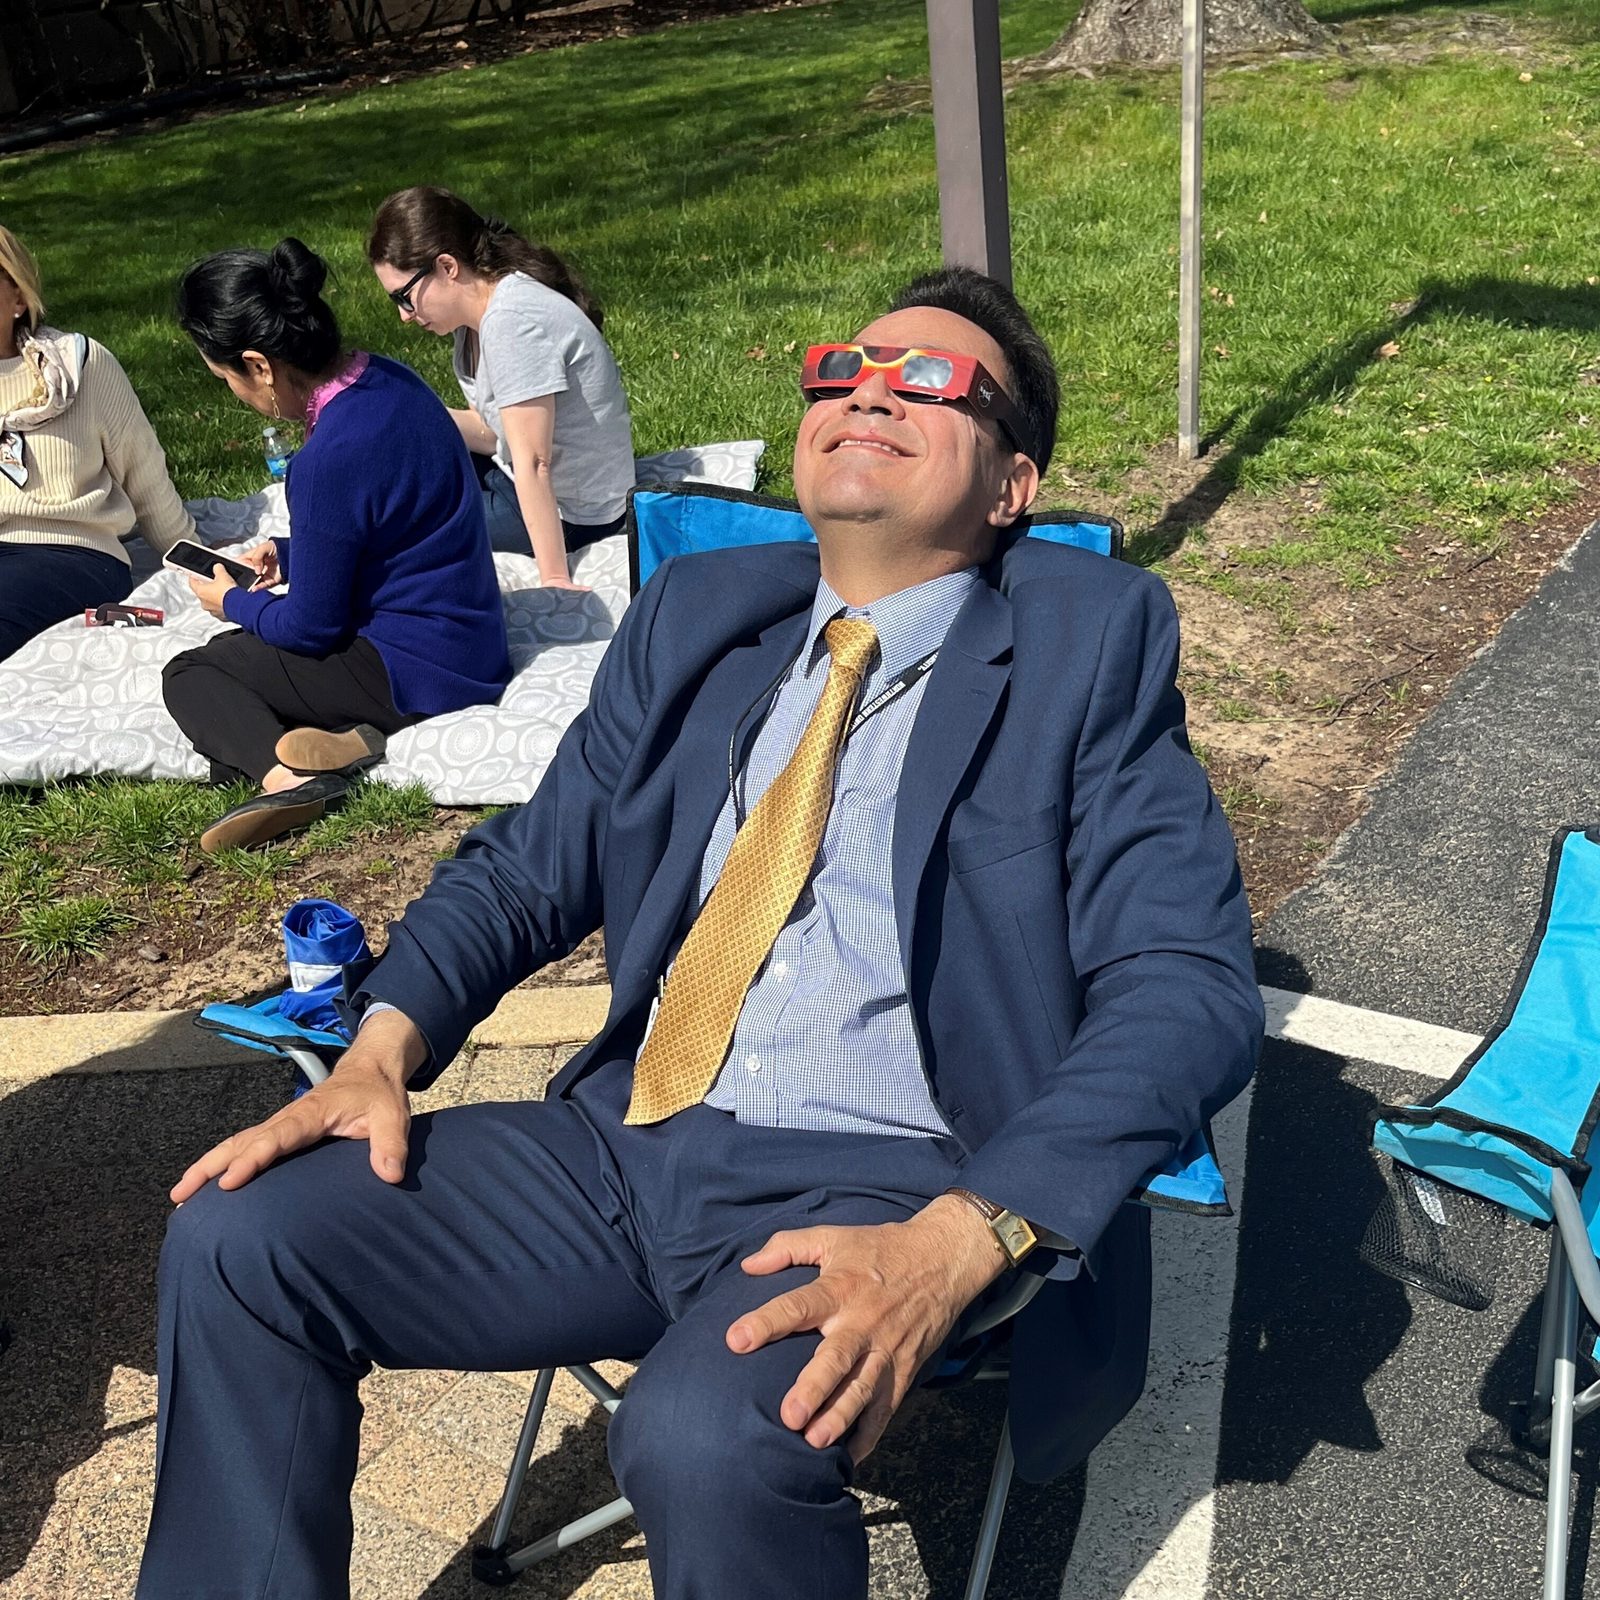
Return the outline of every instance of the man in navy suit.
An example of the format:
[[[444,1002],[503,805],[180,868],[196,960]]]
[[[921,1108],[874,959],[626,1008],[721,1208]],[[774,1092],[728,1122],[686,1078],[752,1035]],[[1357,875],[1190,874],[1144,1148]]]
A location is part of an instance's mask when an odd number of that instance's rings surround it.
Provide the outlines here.
[[[475,829],[391,932],[387,952],[353,998],[361,1032],[326,1084],[203,1156],[182,1178],[161,1271],[159,1463],[140,1597],[345,1594],[362,1377],[372,1365],[517,1370],[614,1357],[641,1363],[611,1430],[612,1461],[644,1531],[658,1600],[865,1596],[868,1558],[851,1472],[972,1306],[1015,1269],[1047,1279],[1015,1329],[1013,1433],[1021,1472],[1042,1479],[1080,1459],[1138,1396],[1146,1358],[1150,1293],[1147,1217],[1125,1197],[1247,1081],[1262,1033],[1248,918],[1230,834],[1184,734],[1174,609],[1161,583],[1136,567],[1014,535],[1049,461],[1058,392],[1048,352],[1007,289],[960,268],[913,283],[851,346],[813,351],[795,461],[796,492],[819,544],[752,547],[668,561],[629,609],[577,720],[532,801]],[[740,833],[828,703],[841,617],[869,654],[842,732],[814,861],[730,1020],[703,1096],[655,1120],[626,1117],[657,1016],[674,1013],[674,971],[720,879],[751,884]],[[410,1119],[406,1094],[439,1073],[506,990],[604,925],[613,994],[606,1026],[537,1102],[472,1106]]]

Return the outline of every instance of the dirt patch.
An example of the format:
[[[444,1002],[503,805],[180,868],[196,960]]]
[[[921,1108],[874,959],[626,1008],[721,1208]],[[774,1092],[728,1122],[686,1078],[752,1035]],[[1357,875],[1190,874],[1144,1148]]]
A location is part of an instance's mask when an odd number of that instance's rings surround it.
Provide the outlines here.
[[[1585,466],[1567,473],[1573,492],[1561,507],[1530,524],[1507,526],[1489,548],[1474,548],[1434,531],[1404,541],[1377,581],[1360,587],[1323,568],[1282,571],[1251,560],[1314,509],[1316,487],[1267,500],[1236,496],[1206,507],[1204,542],[1185,540],[1160,566],[1176,598],[1185,638],[1180,681],[1188,702],[1190,731],[1234,825],[1255,917],[1264,918],[1307,877],[1338,835],[1365,810],[1367,791],[1392,765],[1404,740],[1444,695],[1457,673],[1529,597],[1585,528],[1600,517],[1600,468]],[[1170,451],[1131,476],[1121,494],[1155,493],[1192,512],[1205,465],[1179,462]],[[1146,538],[1176,542],[1184,531],[1158,524]]]
[[[1188,701],[1191,733],[1234,826],[1254,913],[1264,918],[1311,873],[1341,832],[1364,811],[1369,790],[1468,660],[1491,639],[1600,512],[1600,466],[1571,471],[1572,494],[1559,509],[1532,524],[1508,528],[1491,548],[1475,550],[1437,533],[1403,543],[1381,581],[1357,587],[1322,568],[1283,572],[1251,561],[1314,507],[1315,487],[1269,501],[1236,495],[1213,505],[1195,496],[1210,464],[1183,463],[1158,451],[1118,492],[1121,501],[1152,493],[1187,517],[1204,516],[1204,534],[1159,522],[1140,538],[1172,549],[1161,565],[1183,618],[1185,651],[1180,680]],[[327,896],[355,910],[380,948],[387,923],[425,887],[436,863],[478,818],[469,810],[441,810],[430,829],[406,837],[373,835],[260,883],[245,883],[197,857],[180,886],[138,893],[84,868],[71,892],[111,894],[134,920],[103,956],[45,972],[14,956],[0,965],[0,1015],[145,1008],[178,1009],[275,991],[285,982],[279,925],[283,907],[303,895]],[[565,961],[529,980],[528,987],[604,981],[598,935]]]
[[[114,873],[104,873],[105,883],[75,881],[72,892],[103,892],[113,897],[132,922],[101,956],[50,968],[40,968],[11,953],[0,967],[0,1016],[126,1009],[187,1009],[218,1000],[256,999],[283,988],[286,978],[280,928],[283,909],[299,897],[320,896],[339,902],[360,916],[374,945],[381,950],[387,925],[425,888],[440,857],[452,854],[462,835],[480,819],[473,810],[439,810],[433,827],[408,836],[373,834],[341,850],[324,853],[264,883],[243,883],[196,856],[184,885],[138,892],[117,885]],[[536,986],[600,982],[606,978],[599,935],[530,981]]]

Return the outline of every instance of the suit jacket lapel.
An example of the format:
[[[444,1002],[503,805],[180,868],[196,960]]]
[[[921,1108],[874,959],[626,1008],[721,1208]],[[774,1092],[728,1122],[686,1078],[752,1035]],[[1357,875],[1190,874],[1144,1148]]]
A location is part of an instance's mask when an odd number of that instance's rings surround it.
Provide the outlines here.
[[[909,980],[917,902],[921,882],[936,837],[1009,680],[1012,633],[1011,603],[987,582],[973,593],[956,617],[928,681],[908,743],[897,802],[892,852],[893,895],[902,961]]]

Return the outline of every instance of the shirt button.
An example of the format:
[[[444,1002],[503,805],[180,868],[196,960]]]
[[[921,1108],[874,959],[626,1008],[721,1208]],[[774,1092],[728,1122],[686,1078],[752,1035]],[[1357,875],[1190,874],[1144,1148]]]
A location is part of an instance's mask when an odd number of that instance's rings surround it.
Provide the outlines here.
[[[748,1072],[752,1074],[758,1073],[761,1068],[761,1063],[757,1055],[752,1053],[748,1056],[745,1064]]]
[[[773,976],[780,980],[784,979],[788,973],[788,963],[785,961],[778,961],[773,968]]]

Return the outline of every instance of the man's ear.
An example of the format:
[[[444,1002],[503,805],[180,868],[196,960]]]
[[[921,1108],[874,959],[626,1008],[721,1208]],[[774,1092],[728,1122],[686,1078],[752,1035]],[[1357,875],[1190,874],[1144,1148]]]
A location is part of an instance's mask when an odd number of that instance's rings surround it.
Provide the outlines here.
[[[1004,473],[987,519],[991,526],[1001,529],[1009,528],[1020,518],[1028,512],[1038,495],[1040,484],[1040,470],[1030,457],[1019,452],[1011,455],[1003,467]]]

